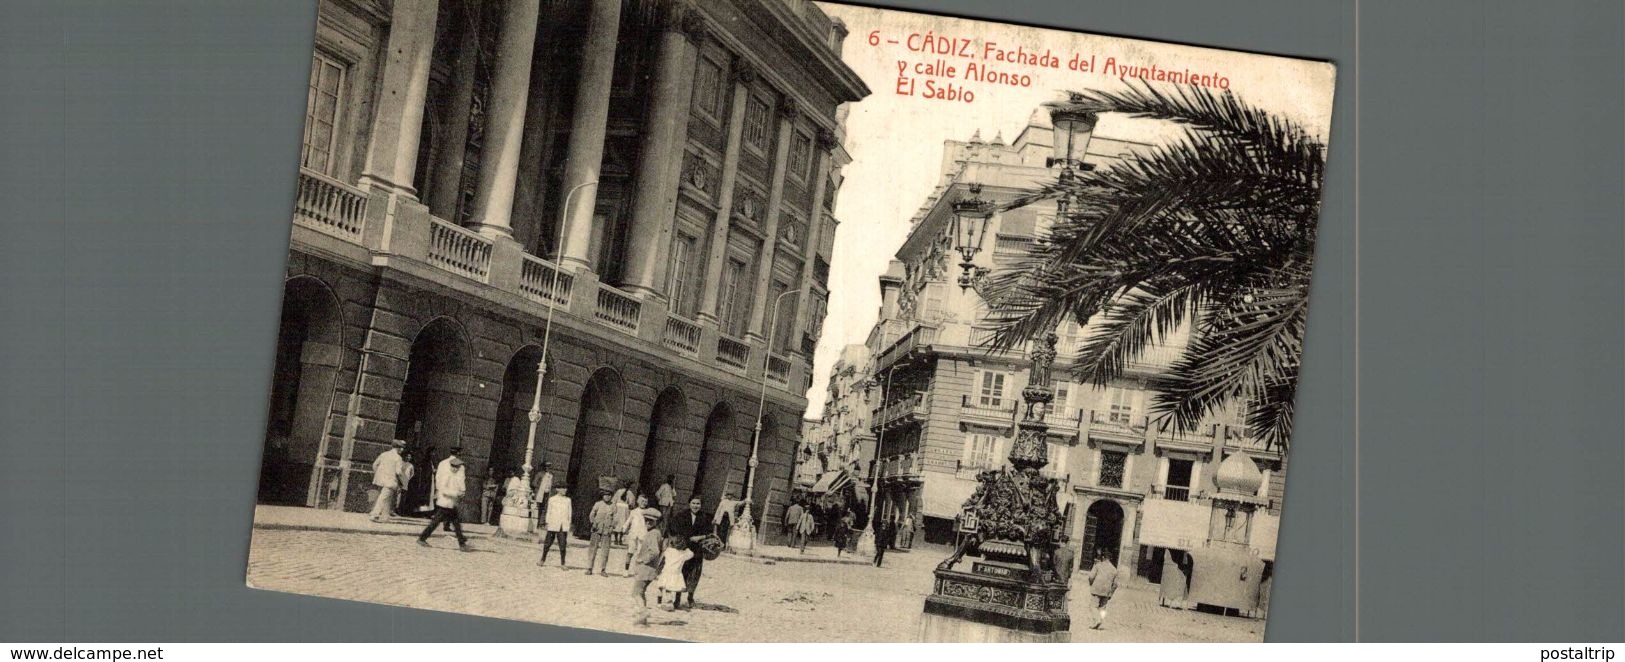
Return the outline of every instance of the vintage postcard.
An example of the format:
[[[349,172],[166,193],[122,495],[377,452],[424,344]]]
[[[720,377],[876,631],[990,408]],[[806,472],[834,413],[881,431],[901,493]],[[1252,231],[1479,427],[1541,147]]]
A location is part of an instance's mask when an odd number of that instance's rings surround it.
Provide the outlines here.
[[[682,640],[713,642],[1262,641],[1269,612],[1334,88],[1331,63],[801,0],[320,0],[247,582],[255,588]]]

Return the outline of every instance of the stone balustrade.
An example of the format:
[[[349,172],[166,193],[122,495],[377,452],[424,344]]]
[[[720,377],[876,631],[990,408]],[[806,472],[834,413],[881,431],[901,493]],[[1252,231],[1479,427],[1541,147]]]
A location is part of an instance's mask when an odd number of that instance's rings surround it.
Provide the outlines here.
[[[310,170],[301,169],[299,173],[294,218],[296,223],[354,243],[360,243],[366,218],[368,196],[365,192]]]
[[[517,297],[506,305],[517,305],[520,300],[553,307],[559,316],[612,329],[635,338],[653,351],[664,352],[757,381],[764,380],[781,391],[798,395],[811,378],[810,356],[768,355],[765,341],[754,336],[743,340],[722,334],[714,321],[694,321],[670,311],[660,298],[636,295],[603,282],[590,270],[572,270],[525,252],[516,240],[485,236],[431,215],[425,205],[379,188],[360,189],[310,171],[301,170],[295,210],[296,241],[331,242],[302,232],[307,230],[340,240],[328,249],[350,253],[351,259],[416,271],[427,278],[430,269],[453,275],[467,286],[457,286],[500,301],[505,294]]]

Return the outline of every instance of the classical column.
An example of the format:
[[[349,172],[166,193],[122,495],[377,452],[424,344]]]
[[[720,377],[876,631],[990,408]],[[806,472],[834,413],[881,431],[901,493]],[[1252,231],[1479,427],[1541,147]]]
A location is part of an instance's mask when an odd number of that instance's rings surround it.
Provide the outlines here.
[[[805,241],[803,266],[800,278],[800,293],[797,299],[793,332],[808,328],[812,285],[814,278],[814,265],[822,239],[821,235],[824,224],[824,210],[823,201],[826,191],[831,158],[830,151],[837,144],[834,134],[826,129],[819,129],[817,136],[818,158],[814,171],[813,194],[813,211]]]
[[[759,254],[753,300],[753,309],[749,333],[758,337],[765,337],[764,320],[773,304],[767,300],[778,239],[778,228],[782,202],[784,180],[786,175],[788,154],[795,120],[800,112],[794,101],[786,97],[779,106],[780,118],[777,134],[776,151],[767,206],[763,240]]]
[[[625,284],[628,290],[657,297],[663,296],[666,261],[671,236],[688,120],[697,52],[692,42],[702,39],[699,16],[685,5],[675,3],[670,6],[660,38],[643,145],[637,166],[631,226],[629,230]]]
[[[711,231],[710,242],[704,280],[701,286],[702,297],[697,318],[717,323],[721,274],[726,261],[727,246],[733,203],[733,195],[737,176],[746,106],[750,97],[750,84],[756,80],[755,70],[742,61],[734,64],[734,81],[724,157],[718,185],[717,210]]]
[[[407,196],[416,196],[413,183],[428,84],[439,0],[398,0],[393,4],[380,90],[374,114],[368,152],[360,181],[362,185],[389,189]]]
[[[479,176],[470,217],[474,229],[487,236],[512,238],[511,219],[529,91],[531,65],[540,10],[540,0],[507,0],[504,6],[495,65],[488,97],[485,132],[481,153]]]
[[[555,194],[564,196],[575,190],[569,209],[559,209],[564,216],[562,236],[558,238],[562,264],[583,268],[590,268],[589,254],[596,201],[597,187],[586,185],[599,179],[605,141],[621,6],[621,0],[592,0],[582,62],[578,75],[574,109],[564,170],[563,187]]]
[[[465,24],[452,76],[454,85],[444,149],[439,156],[439,163],[433,172],[433,180],[428,186],[427,199],[431,214],[442,219],[456,221],[472,107],[478,59],[480,20],[475,6]]]

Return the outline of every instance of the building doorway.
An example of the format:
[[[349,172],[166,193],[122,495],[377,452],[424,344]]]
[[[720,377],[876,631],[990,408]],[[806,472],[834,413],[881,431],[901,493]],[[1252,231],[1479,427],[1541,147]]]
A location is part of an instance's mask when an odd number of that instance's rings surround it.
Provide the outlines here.
[[[619,451],[624,409],[624,383],[618,372],[604,367],[593,374],[583,390],[566,480],[574,509],[574,529],[579,536],[588,532],[591,504],[599,499],[600,483],[619,483],[625,479],[617,474],[616,458]]]
[[[322,439],[328,432],[335,382],[341,358],[342,323],[338,298],[320,281],[310,276],[296,276],[285,283],[269,414],[258,493],[259,503],[286,505],[309,505],[312,473],[322,447]]]
[[[705,507],[715,507],[729,486],[735,463],[735,450],[738,445],[738,430],[733,421],[733,413],[727,403],[719,403],[712,410],[706,421],[702,449],[690,495],[699,495]],[[679,500],[686,500],[689,495],[680,495]],[[737,462],[742,466],[742,459]]]
[[[1084,554],[1082,568],[1090,569],[1099,555],[1103,554],[1115,565],[1120,565],[1118,557],[1121,545],[1124,511],[1114,500],[1102,498],[1090,505],[1085,514],[1083,548]]]
[[[516,352],[509,362],[503,378],[502,390],[498,405],[489,462],[490,471],[497,477],[499,484],[515,471],[521,470],[525,460],[525,450],[529,436],[529,412],[536,394],[537,372],[542,356],[541,347],[529,345]],[[533,468],[539,467],[546,458],[545,450],[549,418],[545,403],[542,418],[538,421],[533,454]],[[543,386],[543,402],[551,395],[553,380],[550,371]]]
[[[461,445],[461,425],[468,385],[468,342],[459,325],[446,318],[436,318],[424,327],[413,342],[394,435],[406,442],[416,472],[402,497],[399,513],[406,514],[421,513],[430,500],[434,469],[437,463],[448,455],[450,448]]]
[[[644,447],[641,468],[638,476],[637,491],[650,497],[650,503],[656,503],[653,494],[668,476],[675,476],[681,472],[683,426],[686,419],[686,398],[676,387],[667,387],[657,399],[650,420],[650,427]]]

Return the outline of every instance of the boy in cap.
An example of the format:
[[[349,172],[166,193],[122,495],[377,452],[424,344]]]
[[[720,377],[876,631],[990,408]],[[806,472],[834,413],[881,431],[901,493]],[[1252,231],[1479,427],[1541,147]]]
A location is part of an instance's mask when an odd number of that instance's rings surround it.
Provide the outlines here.
[[[612,538],[620,523],[616,519],[616,510],[613,501],[613,493],[607,489],[600,489],[600,501],[594,504],[589,513],[590,536],[589,557],[587,575],[605,574]]]

